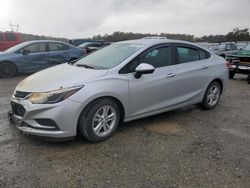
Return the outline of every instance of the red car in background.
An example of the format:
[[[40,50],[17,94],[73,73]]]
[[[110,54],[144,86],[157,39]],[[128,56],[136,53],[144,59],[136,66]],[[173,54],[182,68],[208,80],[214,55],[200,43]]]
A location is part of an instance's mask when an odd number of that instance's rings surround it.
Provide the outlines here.
[[[20,34],[15,32],[0,32],[0,51],[4,51],[9,48],[18,44],[22,42],[20,38]]]

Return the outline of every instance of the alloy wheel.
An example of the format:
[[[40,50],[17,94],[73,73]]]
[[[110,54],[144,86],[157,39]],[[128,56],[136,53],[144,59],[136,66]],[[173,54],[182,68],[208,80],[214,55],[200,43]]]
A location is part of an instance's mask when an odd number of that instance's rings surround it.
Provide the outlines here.
[[[215,84],[211,86],[208,93],[207,94],[207,102],[210,106],[214,106],[218,103],[220,96],[220,92],[221,94],[220,88],[216,85]]]
[[[112,131],[115,126],[117,119],[117,114],[115,110],[112,106],[108,105],[105,105],[98,109],[93,118],[92,122],[92,126],[94,133],[98,136],[102,137],[107,135]]]

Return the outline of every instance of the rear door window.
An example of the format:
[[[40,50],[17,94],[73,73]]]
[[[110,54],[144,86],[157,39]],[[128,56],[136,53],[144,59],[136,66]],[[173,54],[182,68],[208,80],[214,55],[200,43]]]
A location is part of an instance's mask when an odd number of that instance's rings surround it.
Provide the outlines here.
[[[200,59],[199,57],[199,53],[198,49],[184,46],[177,46],[177,51],[179,58],[179,63],[185,63],[194,61],[198,61]]]
[[[49,43],[49,51],[62,51],[70,49],[68,48],[70,47],[66,45],[61,43]]]

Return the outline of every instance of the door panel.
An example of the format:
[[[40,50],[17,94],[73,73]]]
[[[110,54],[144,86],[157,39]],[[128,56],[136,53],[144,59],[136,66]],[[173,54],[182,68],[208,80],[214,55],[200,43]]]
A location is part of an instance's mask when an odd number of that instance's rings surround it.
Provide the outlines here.
[[[21,59],[20,57],[20,60],[23,66],[22,67],[23,71],[26,72],[35,72],[43,69],[48,67],[47,57],[47,53],[45,52],[41,53],[33,53],[25,55],[22,55]]]
[[[197,48],[190,46],[178,46],[177,44],[177,57],[179,64],[175,67],[177,67],[176,72],[176,85],[178,85],[177,96],[180,102],[183,103],[189,102],[197,100],[202,97],[205,88],[204,88],[207,84],[209,79],[210,63],[209,59],[199,60],[201,58],[199,54],[199,50]]]
[[[155,67],[155,71],[151,74],[144,74],[138,79],[134,78],[134,73],[131,73],[128,75],[130,92],[130,98],[131,116],[141,115],[165,108],[174,105],[177,101],[175,100],[176,96],[176,87],[175,83],[176,65],[174,65],[172,45],[167,45],[161,45],[154,47],[146,52],[133,63],[131,65],[129,70],[133,71],[140,63],[146,63],[151,65]]]
[[[178,87],[177,96],[179,99],[181,103],[189,102],[190,100],[194,100],[201,97],[202,92],[203,94],[204,88],[208,82],[209,78],[209,69],[210,69],[207,65],[207,61],[205,60],[201,60],[199,61],[191,62],[177,65],[176,76],[176,84]]]
[[[129,74],[128,79],[129,79],[130,97],[130,108],[131,106],[130,112],[131,116],[139,115],[172,106],[173,105],[179,102],[175,100],[176,96],[176,86],[175,82],[176,78],[172,76],[167,76],[170,74],[174,74],[177,68],[173,65],[174,66],[169,66],[161,68],[157,68],[154,73],[142,75],[140,79],[135,79],[133,74]]]
[[[48,58],[48,62],[50,66],[56,65],[67,62],[68,60],[69,62],[69,47],[64,44],[60,43],[53,42],[55,43],[50,43],[48,44],[49,46]]]
[[[36,44],[32,44],[25,47],[21,50],[20,51],[20,62],[21,68],[23,72],[35,72],[43,69],[48,67],[48,58],[46,50],[46,46],[45,43],[34,43]],[[23,51],[25,51],[28,53],[24,54],[23,55]]]

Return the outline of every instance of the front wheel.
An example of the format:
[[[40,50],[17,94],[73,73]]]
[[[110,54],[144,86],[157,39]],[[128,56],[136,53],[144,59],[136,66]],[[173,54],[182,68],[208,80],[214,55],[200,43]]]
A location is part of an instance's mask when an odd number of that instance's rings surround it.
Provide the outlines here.
[[[0,63],[0,77],[8,78],[11,77],[15,76],[17,72],[16,66],[12,63],[10,62],[4,62]]]
[[[222,90],[220,85],[219,83],[215,81],[216,82],[212,82],[208,87],[206,91],[202,102],[202,106],[206,109],[211,109],[215,107],[218,103],[219,102]]]
[[[95,142],[103,141],[104,140],[110,137],[116,130],[118,126],[120,119],[120,111],[118,106],[113,100],[106,98],[107,99],[104,98],[93,102],[89,105],[88,106],[82,113],[79,120],[79,129],[81,133],[84,137],[90,141]]]

